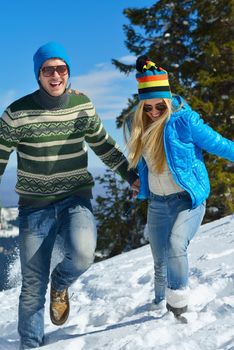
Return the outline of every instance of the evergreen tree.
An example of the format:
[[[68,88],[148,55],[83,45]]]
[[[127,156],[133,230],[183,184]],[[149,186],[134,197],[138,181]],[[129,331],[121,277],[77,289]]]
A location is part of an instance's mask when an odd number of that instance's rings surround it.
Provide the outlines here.
[[[125,43],[129,51],[136,56],[146,54],[158,65],[166,69],[169,73],[170,85],[173,92],[182,95],[196,111],[200,113],[204,120],[224,136],[229,138],[233,137],[233,117],[232,113],[234,104],[233,83],[233,0],[227,0],[200,0],[186,1],[160,0],[148,8],[125,8],[124,13],[131,23],[123,27],[126,37]],[[225,160],[206,154],[205,158],[211,181],[212,192],[208,200],[208,208],[206,216],[206,220],[217,218],[230,214],[234,211],[234,190],[233,186],[234,182],[233,166]],[[129,104],[117,119],[117,126],[121,127],[123,120],[137,102],[137,94],[129,99]],[[126,65],[114,59],[113,64],[125,74],[135,70],[134,65]],[[214,212],[210,207],[215,207],[219,210]]]
[[[193,74],[196,84],[192,90],[191,103],[194,108],[200,110],[205,119],[212,127],[223,135],[229,138],[233,138],[234,131],[233,124],[233,117],[232,113],[234,105],[233,82],[233,34],[234,30],[233,23],[233,1],[209,1],[196,1],[197,19],[197,25],[194,34],[194,41],[196,49],[196,55],[200,66],[197,72]],[[234,211],[234,181],[233,164],[227,163],[225,160],[206,154],[205,158],[211,180],[212,194],[208,201],[208,208],[206,220],[212,219],[216,213],[217,218],[224,216]],[[212,207],[220,209],[212,215]]]
[[[105,190],[105,196],[99,195],[96,199],[96,203],[94,207],[94,214],[97,221],[98,236],[97,251],[97,255],[96,260],[107,258],[138,247],[146,243],[143,237],[143,232],[145,224],[146,218],[144,203],[132,198],[132,190],[114,173],[111,170],[107,169],[104,175],[96,178],[97,181],[102,185]]]

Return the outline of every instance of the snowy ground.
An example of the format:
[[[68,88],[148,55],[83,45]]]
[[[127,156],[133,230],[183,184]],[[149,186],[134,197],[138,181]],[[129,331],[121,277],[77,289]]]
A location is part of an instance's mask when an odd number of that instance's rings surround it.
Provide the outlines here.
[[[14,225],[10,225],[10,227],[7,226],[9,226],[9,222],[15,221],[18,215],[18,209],[16,208],[2,208],[1,210],[1,214],[0,233],[0,238],[14,237],[18,236],[19,232],[18,227]]]
[[[48,294],[47,299],[45,321],[46,343],[42,350],[141,350],[145,349],[150,350],[227,350],[234,349],[234,304],[233,285],[234,239],[234,216],[230,216],[202,226],[191,245],[189,254],[191,271],[190,282],[191,293],[189,313],[187,311],[188,325],[180,324],[171,314],[152,310],[151,303],[153,296],[153,264],[149,245],[93,265],[70,289],[71,299],[71,314],[65,326],[57,327],[51,324],[48,313]],[[0,293],[1,312],[0,317],[0,350],[6,350],[18,349],[17,320],[17,307],[20,286]],[[13,267],[14,274],[19,267],[18,259]]]

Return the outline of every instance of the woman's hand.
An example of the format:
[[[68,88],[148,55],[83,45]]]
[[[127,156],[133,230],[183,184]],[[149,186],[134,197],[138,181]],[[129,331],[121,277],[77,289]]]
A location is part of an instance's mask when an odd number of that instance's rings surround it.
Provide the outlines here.
[[[140,180],[138,179],[132,184],[131,188],[133,191],[133,197],[137,197],[136,196],[138,193],[140,189]]]

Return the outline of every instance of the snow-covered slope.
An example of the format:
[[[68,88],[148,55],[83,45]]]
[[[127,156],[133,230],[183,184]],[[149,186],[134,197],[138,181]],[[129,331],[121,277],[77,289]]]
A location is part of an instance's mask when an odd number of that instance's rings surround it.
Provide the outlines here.
[[[187,315],[189,323],[185,325],[178,322],[170,313],[166,313],[152,309],[153,287],[153,263],[150,251],[149,245],[93,265],[70,289],[71,301],[71,311],[69,319],[65,325],[57,327],[50,323],[48,311],[48,293],[45,318],[46,346],[42,350],[141,350],[145,349],[150,350],[227,350],[234,349],[234,304],[233,287],[234,237],[234,215],[216,221],[202,226],[199,232],[191,244],[189,254],[191,272],[190,281],[191,294],[189,311]],[[0,317],[0,350],[6,350],[18,349],[17,320],[17,308],[20,286],[0,293],[1,312]],[[15,267],[19,265],[17,260]]]

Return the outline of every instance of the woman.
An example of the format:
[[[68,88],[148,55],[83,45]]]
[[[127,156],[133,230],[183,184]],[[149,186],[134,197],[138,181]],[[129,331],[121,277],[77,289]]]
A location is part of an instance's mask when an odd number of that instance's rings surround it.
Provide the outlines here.
[[[160,307],[166,303],[166,308],[178,317],[187,310],[188,300],[188,270],[187,247],[199,228],[205,213],[205,201],[209,194],[210,188],[209,179],[202,155],[202,149],[232,161],[234,160],[234,142],[224,138],[207,125],[203,121],[197,113],[191,110],[187,103],[179,96],[171,96],[167,72],[153,63],[145,56],[141,56],[136,61],[139,99],[140,101],[133,118],[130,137],[128,144],[130,168],[141,167],[140,175],[141,185],[150,193],[144,193],[149,199],[147,223],[148,235],[154,261],[155,277],[155,303]],[[145,169],[142,165],[142,158],[146,162]],[[140,187],[140,194],[142,199],[142,191]]]

